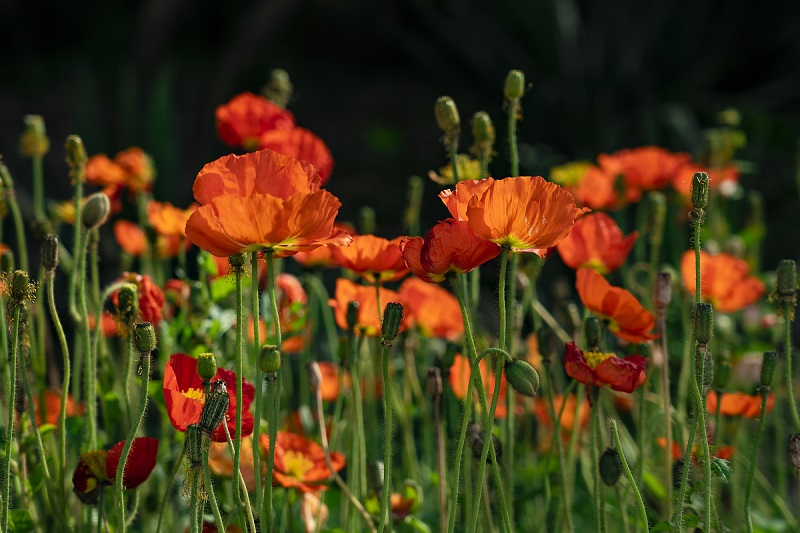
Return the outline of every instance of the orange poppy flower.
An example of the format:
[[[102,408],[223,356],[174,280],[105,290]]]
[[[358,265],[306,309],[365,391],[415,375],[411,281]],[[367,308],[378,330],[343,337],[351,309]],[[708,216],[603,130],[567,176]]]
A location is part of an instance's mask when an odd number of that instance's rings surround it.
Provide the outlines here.
[[[158,202],[150,200],[147,206],[147,214],[148,220],[153,227],[160,235],[172,237],[185,237],[185,229],[186,223],[191,215],[198,207],[195,203],[186,209],[177,208],[168,202]]]
[[[211,470],[215,475],[228,478],[233,478],[233,468],[232,453],[229,448],[227,442],[211,442],[209,448],[209,466]],[[242,438],[240,452],[240,470],[248,491],[255,491],[254,452],[252,434]],[[265,477],[266,469],[265,463],[263,461],[260,466],[262,480]]]
[[[359,285],[343,278],[338,278],[336,284],[334,298],[330,299],[328,303],[333,308],[336,321],[340,328],[347,330],[347,308],[350,301],[359,303],[357,321],[355,329],[358,334],[369,336],[380,336],[382,308],[379,314],[376,298],[376,291],[374,286]],[[388,303],[400,301],[400,296],[397,292],[380,287],[380,299],[383,306]],[[408,317],[406,314],[401,325],[401,332],[408,324]]]
[[[333,249],[333,257],[340,266],[353,271],[373,283],[395,281],[408,274],[409,270],[404,261],[400,249],[400,244],[404,237],[400,237],[390,240],[372,235],[358,235],[353,237],[350,246]]]
[[[471,199],[466,211],[470,229],[480,238],[494,242],[499,245],[509,247],[516,252],[533,252],[541,256],[545,255],[547,248],[554,246],[568,235],[575,221],[588,211],[588,208],[578,208],[571,194],[556,184],[550,183],[538,177],[521,177],[492,180],[483,195]]]
[[[637,202],[641,197],[642,191],[662,189],[672,183],[680,167],[690,161],[690,155],[683,153],[672,153],[662,148],[653,146],[647,146],[638,148],[621,150],[610,155],[602,154],[598,157],[598,161],[603,170],[615,177],[620,175],[624,178],[627,199],[631,202]]]
[[[323,401],[334,401],[339,398],[340,390],[339,373],[344,372],[342,379],[342,384],[346,389],[350,384],[350,378],[349,373],[342,369],[335,363],[327,361],[319,361],[318,366],[322,376],[322,380],[320,386]]]
[[[151,157],[140,148],[136,147],[132,147],[118,153],[113,161],[125,171],[125,186],[130,190],[134,192],[146,191],[150,189],[155,176],[155,170]]]
[[[61,406],[61,393],[48,390],[44,390],[44,406],[39,405],[40,395],[33,395],[33,401],[37,424],[41,426],[42,422],[58,426]],[[83,404],[76,404],[72,396],[67,396],[66,417],[79,416],[84,414],[85,409]]]
[[[761,394],[751,395],[742,392],[723,393],[720,409],[721,414],[727,416],[740,416],[748,418],[759,418],[762,404]],[[718,397],[716,391],[710,391],[707,395],[706,407],[708,412],[715,416],[718,406]],[[771,393],[768,397],[767,402],[767,413],[772,410],[775,401],[774,394]]]
[[[295,488],[302,492],[314,492],[328,489],[323,483],[334,474],[327,466],[323,449],[317,444],[299,435],[278,430],[276,438],[274,458],[273,485],[278,484],[287,488]],[[345,465],[345,458],[340,452],[330,451],[332,465],[335,471],[341,470]],[[267,435],[261,434],[259,439],[262,450],[265,454],[269,454],[270,442]]]
[[[114,485],[125,440],[116,444],[109,450],[95,450],[87,452],[81,455],[72,479],[75,493],[82,502],[89,504],[97,504],[102,485]],[[151,437],[139,437],[134,439],[123,472],[123,488],[130,489],[141,485],[149,476],[155,466],[159,441]]]
[[[565,397],[562,395],[555,395],[553,400],[556,416],[564,406],[560,421],[560,427],[562,432],[569,434],[573,428],[578,399],[574,393]],[[549,400],[542,398],[537,398],[534,404],[534,413],[540,423],[549,429],[553,429],[553,422],[550,416]],[[590,414],[590,407],[588,402],[582,401],[580,407],[578,414],[578,426],[580,430],[585,427],[589,420]]]
[[[644,383],[646,378],[645,370],[648,362],[643,356],[633,355],[622,358],[618,357],[613,353],[584,352],[572,342],[566,344],[564,363],[567,375],[586,385],[599,387],[607,385],[614,390],[629,393],[633,391]]]
[[[709,178],[709,184],[712,189],[716,189],[725,188],[726,184],[734,184],[738,182],[740,173],[738,168],[732,164],[723,167],[711,169],[694,163],[688,163],[679,168],[672,183],[673,187],[678,193],[687,198],[690,198],[691,194],[692,179],[695,173],[704,172],[708,174]]]
[[[249,92],[245,92],[235,96],[227,103],[219,106],[215,113],[217,133],[220,139],[226,144],[233,147],[242,147],[248,150],[258,149],[260,136],[265,132],[274,129],[292,129],[294,125],[294,118],[291,113],[263,97]]]
[[[435,226],[429,231],[425,238],[417,237],[406,238],[401,241],[400,248],[403,258],[410,270],[421,279],[429,283],[442,282],[448,274],[468,272],[497,256],[501,250],[497,244],[481,239],[474,234],[466,221],[457,221],[453,219],[446,219]]]
[[[468,359],[460,354],[456,354],[453,363],[450,368],[450,374],[447,378],[454,395],[462,401],[467,392],[471,375],[471,366]],[[480,361],[479,365],[482,379],[487,398],[487,403],[491,401],[497,381],[496,375],[489,370],[489,366],[485,358]],[[500,388],[498,400],[495,412],[495,419],[504,419],[507,415],[507,404],[506,400],[507,392],[507,381],[504,374],[500,380]],[[480,404],[476,404],[478,409],[480,409]]]
[[[114,235],[117,243],[123,251],[134,257],[141,257],[147,249],[147,242],[145,232],[136,224],[126,220],[118,220],[114,223],[113,230]],[[156,256],[160,258],[171,258],[177,255],[181,246],[187,248],[192,244],[180,237],[158,235],[156,238]]]
[[[623,264],[639,234],[635,231],[624,238],[620,229],[611,217],[603,213],[592,213],[578,220],[571,232],[567,237],[556,245],[558,251],[563,261],[572,269],[591,268],[602,274],[606,274],[615,270]]]
[[[460,306],[456,298],[448,291],[438,286],[426,282],[418,278],[408,278],[402,284],[398,292],[405,306],[403,310],[413,317],[414,322],[424,335],[428,337],[439,338],[455,341],[463,334],[464,327]]]
[[[300,251],[309,251],[325,244],[347,245],[351,239],[347,232],[334,228],[333,223],[341,203],[329,191],[319,190],[319,176],[309,164],[266,150],[241,156],[229,155],[208,164],[200,171],[193,187],[195,198],[202,204],[190,217],[186,225],[186,237],[201,248],[217,256],[229,256],[237,253],[271,249],[276,252],[275,257],[285,257]]]
[[[463,221],[467,220],[467,209],[472,198],[480,198],[486,191],[494,181],[491,177],[483,180],[467,180],[457,183],[454,190],[446,189],[439,193],[439,197],[443,202],[454,219],[459,221]]]
[[[731,459],[735,450],[733,446],[722,446],[712,451],[712,456],[721,459]],[[678,442],[672,441],[671,456],[674,461],[683,460],[683,452],[682,447]],[[664,449],[666,446],[666,438],[662,437],[656,438],[656,443]],[[692,460],[697,464],[699,464],[696,459],[697,445],[693,445],[691,455]]]
[[[587,308],[602,319],[614,335],[631,343],[640,343],[659,337],[648,332],[654,327],[655,321],[654,316],[649,311],[645,310],[634,296],[627,290],[612,286],[599,274],[593,269],[578,269],[576,285],[580,299]]]
[[[620,202],[615,191],[615,180],[613,176],[602,169],[587,162],[573,162],[551,169],[550,180],[564,187],[575,198],[576,204],[594,209],[613,209],[619,207]]]
[[[274,129],[266,131],[259,137],[260,149],[269,149],[278,153],[290,156],[298,160],[309,162],[318,169],[321,180],[321,185],[325,185],[329,179],[333,169],[334,163],[331,153],[325,143],[317,136],[308,130],[298,127],[290,129]]]
[[[124,185],[126,178],[126,170],[103,153],[94,155],[87,160],[85,171],[86,184],[95,185],[104,187],[114,185]]]
[[[300,282],[293,274],[281,273],[275,277],[276,288],[278,292],[278,300],[279,316],[282,338],[282,351],[289,353],[297,353],[303,350],[304,342],[303,334],[306,322],[307,302],[307,295]],[[263,318],[259,318],[260,341],[269,343],[275,341],[267,339],[272,334],[273,328],[268,329],[267,325]],[[253,342],[253,320],[251,316],[248,322],[247,333],[249,340]]]
[[[330,268],[337,267],[338,265],[333,255],[333,251],[337,248],[334,246],[322,246],[313,250],[306,252],[298,252],[291,257],[296,261],[307,268]],[[343,230],[352,236],[358,235],[355,227],[348,223],[336,222],[333,227]]]
[[[756,302],[765,293],[765,286],[757,277],[749,275],[749,267],[745,261],[732,255],[722,253],[713,255],[701,251],[701,291],[702,297],[710,302],[716,310],[726,313],[737,311]],[[683,254],[681,262],[681,272],[685,287],[690,294],[694,295],[696,290],[695,263],[694,251],[688,250]]]

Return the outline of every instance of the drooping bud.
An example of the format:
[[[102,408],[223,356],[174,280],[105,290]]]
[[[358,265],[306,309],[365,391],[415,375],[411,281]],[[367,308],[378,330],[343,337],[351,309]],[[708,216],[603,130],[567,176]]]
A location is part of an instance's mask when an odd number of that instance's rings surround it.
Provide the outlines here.
[[[41,252],[42,264],[47,272],[51,273],[55,271],[59,263],[59,242],[57,236],[53,234],[47,234],[41,248]]]
[[[702,302],[695,308],[694,317],[694,324],[696,340],[699,345],[708,345],[713,334],[714,322],[714,312],[713,307],[710,303]]]
[[[88,157],[81,138],[77,135],[69,135],[66,140],[65,147],[67,155],[66,161],[70,169],[69,174],[74,184],[79,181],[81,182],[85,181],[85,167]]]
[[[218,369],[216,358],[213,353],[200,353],[197,358],[197,375],[204,381],[209,382],[216,376]]]
[[[229,256],[229,263],[234,272],[244,272],[245,265],[247,260],[247,254],[243,253],[237,253]]]
[[[777,269],[776,284],[776,292],[781,297],[787,297],[791,298],[795,296],[797,287],[797,273],[796,264],[794,260],[785,259],[780,261]]]
[[[519,70],[510,70],[505,80],[504,89],[504,94],[507,99],[512,101],[520,99],[524,94],[525,88],[525,76],[523,72]]]
[[[383,315],[383,319],[381,325],[381,345],[391,345],[392,341],[396,338],[399,333],[403,317],[403,307],[400,303],[390,302],[385,307]]]
[[[273,69],[270,74],[270,78],[266,85],[262,90],[263,96],[282,108],[286,108],[292,97],[293,89],[293,85],[290,80],[288,72],[282,69]]]
[[[433,367],[428,370],[426,378],[426,392],[434,401],[438,400],[441,396],[443,389],[441,371],[438,367]]]
[[[467,430],[467,440],[472,451],[473,457],[476,461],[480,461],[484,444],[486,437],[486,432],[478,423],[469,423]],[[495,455],[498,461],[500,461],[502,456],[502,445],[499,439],[493,434],[491,436],[493,445],[495,450]],[[487,454],[487,464],[491,464],[491,454]]]
[[[539,386],[539,376],[534,367],[527,361],[520,359],[516,359],[505,363],[504,368],[505,375],[509,385],[511,385],[516,392],[528,397],[534,397],[537,395]]]
[[[437,99],[434,108],[435,118],[440,129],[444,132],[446,137],[451,140],[455,139],[458,135],[460,128],[460,119],[457,107],[453,99],[448,96],[442,96]]]
[[[38,115],[26,115],[24,118],[25,127],[20,140],[20,152],[24,157],[33,158],[40,158],[48,153],[50,145],[49,139],[46,134],[45,124],[42,116]]]
[[[110,199],[102,192],[92,194],[88,197],[83,207],[82,218],[82,222],[85,228],[90,229],[97,228],[106,222],[111,210]]]
[[[762,361],[760,376],[760,384],[762,388],[770,389],[773,380],[778,357],[777,352],[769,351],[764,353]]]
[[[618,451],[612,448],[607,448],[600,457],[598,463],[598,468],[602,481],[608,486],[614,486],[619,480],[622,474],[623,468],[621,460]]]
[[[661,244],[663,237],[666,212],[666,197],[661,191],[652,191],[647,195],[646,214],[646,221],[645,226],[649,244],[652,246],[657,246]]]
[[[591,350],[599,346],[602,335],[602,326],[599,319],[594,316],[588,316],[584,322],[584,332],[586,344]]]
[[[654,301],[657,309],[663,312],[666,309],[670,302],[672,297],[672,288],[671,275],[669,271],[662,271],[657,274],[654,290]]]
[[[225,382],[220,379],[213,381],[208,397],[202,409],[200,420],[200,429],[207,434],[213,433],[219,426],[228,410],[230,401]]]
[[[693,174],[691,192],[691,201],[694,210],[701,211],[705,209],[707,205],[709,196],[709,179],[707,173],[703,172]]]
[[[260,359],[261,370],[267,374],[274,374],[281,368],[281,353],[277,346],[271,345],[264,345],[261,350]]]
[[[356,301],[350,301],[347,306],[346,315],[346,323],[349,330],[352,332],[358,323],[359,311],[360,304]]]
[[[732,375],[732,364],[726,359],[722,359],[716,366],[716,370],[714,380],[714,389],[720,391],[724,391]]]
[[[132,340],[134,348],[141,353],[148,353],[154,351],[157,345],[157,340],[155,328],[153,326],[150,322],[135,323],[132,334]]]
[[[790,463],[796,470],[800,471],[800,433],[799,433],[789,435],[788,440],[788,455]]]
[[[119,322],[125,325],[127,329],[132,328],[134,324],[139,318],[138,291],[137,285],[133,283],[126,283],[120,289],[118,293],[117,318]]]
[[[202,445],[202,431],[199,423],[188,424],[185,433],[185,440],[184,444],[187,458],[192,468],[200,468],[202,464],[202,456],[203,452]]]

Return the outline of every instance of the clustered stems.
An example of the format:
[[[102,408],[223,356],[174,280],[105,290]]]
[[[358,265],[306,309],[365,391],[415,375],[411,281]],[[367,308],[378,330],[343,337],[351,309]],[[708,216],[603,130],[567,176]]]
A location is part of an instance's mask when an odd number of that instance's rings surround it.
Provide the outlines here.
[[[272,515],[272,477],[274,466],[275,444],[277,436],[277,425],[280,408],[281,369],[279,368],[273,381],[274,385],[271,395],[272,400],[269,424],[269,431],[270,445],[268,453],[268,463],[266,489],[263,496],[264,500],[262,507],[264,511],[261,521],[262,524],[266,523],[266,531],[271,532],[273,528]],[[271,248],[266,250],[268,277],[268,290],[272,315],[272,322],[275,329],[275,345],[279,354],[282,354],[282,337],[280,327],[280,320],[275,287],[275,271],[274,252]]]
[[[264,381],[262,377],[262,368],[259,359],[261,349],[260,328],[260,314],[258,260],[258,252],[256,251],[251,253],[251,287],[252,307],[253,329],[253,351],[254,355],[252,360],[256,370],[256,377],[255,381],[256,389],[253,435],[253,442],[258,444],[259,440],[260,426],[262,414],[262,401]],[[260,503],[262,494],[261,479],[260,474],[255,477],[255,501]],[[253,453],[254,472],[260,472],[259,465],[259,453]]]
[[[0,532],[7,533],[9,529],[9,511],[11,495],[11,455],[14,436],[14,423],[16,399],[16,376],[18,361],[20,307],[16,306],[13,312],[12,329],[11,360],[9,365],[10,373],[10,385],[7,394],[7,404],[8,415],[5,436],[4,449],[5,461],[3,461],[4,469],[2,480],[2,513],[0,521]]]
[[[241,492],[242,488],[239,483],[241,453],[242,431],[243,364],[244,343],[243,339],[244,323],[243,280],[243,253],[241,256],[230,260],[234,270],[236,289],[236,311],[237,315],[236,328],[236,345],[235,349],[236,395],[235,418],[236,422],[235,439],[233,447],[233,470],[235,499],[240,510],[242,509],[242,499]],[[244,498],[249,500],[249,496],[245,493]]]
[[[616,419],[612,418],[610,424],[611,432],[625,473],[633,491],[641,516],[642,521],[645,531],[649,529],[646,509],[640,492],[628,464],[623,451],[617,427]]]
[[[784,340],[785,358],[785,376],[790,410],[796,433],[800,431],[800,415],[799,417],[793,390],[792,349],[791,329],[794,309],[794,305],[791,298],[782,298],[785,326],[784,332],[785,334]]]
[[[543,359],[542,363],[546,370],[542,374],[547,382],[543,384],[547,395],[547,403],[553,425],[553,442],[555,443],[557,458],[559,465],[558,470],[561,476],[562,488],[560,492],[561,499],[565,514],[567,527],[568,531],[573,532],[574,528],[572,513],[571,496],[568,486],[568,469],[562,466],[566,465],[560,432],[561,426],[560,422],[562,413],[556,414],[553,387],[553,383],[550,366]],[[566,405],[566,396],[563,398],[561,408],[562,412]],[[577,439],[577,433],[572,433],[572,440]]]
[[[591,422],[592,444],[591,449],[592,455],[593,473],[594,497],[596,516],[596,525],[598,533],[605,533],[606,529],[605,514],[605,501],[598,468],[598,453],[602,440],[599,434],[601,432],[599,395],[601,389],[597,387],[591,387],[587,393],[592,397],[591,408]]]

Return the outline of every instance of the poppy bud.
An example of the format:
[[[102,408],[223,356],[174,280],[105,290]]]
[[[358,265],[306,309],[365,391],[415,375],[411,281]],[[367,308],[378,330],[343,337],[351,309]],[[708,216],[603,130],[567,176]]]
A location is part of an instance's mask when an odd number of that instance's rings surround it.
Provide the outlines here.
[[[11,309],[22,306],[26,303],[34,301],[36,296],[36,287],[34,283],[31,283],[30,278],[28,273],[22,270],[15,270],[13,274],[7,275],[6,283],[8,287],[8,304]]]
[[[470,423],[467,429],[467,439],[471,449],[474,459],[478,461],[481,459],[482,452],[486,436],[486,431],[482,429],[480,425],[475,423]],[[495,451],[495,455],[498,461],[500,461],[502,456],[502,445],[499,439],[493,434],[491,436]],[[487,464],[491,464],[491,454],[487,454]]]
[[[98,227],[105,223],[111,211],[111,206],[109,198],[102,192],[92,194],[88,197],[83,207],[83,211],[82,222],[85,228],[89,229],[93,229]]]
[[[671,275],[669,271],[662,271],[657,274],[654,290],[654,299],[657,309],[663,310],[667,307],[671,300],[672,294],[672,290]]]
[[[496,133],[489,114],[483,111],[479,111],[473,116],[472,125],[472,132],[475,143],[472,149],[473,153],[477,156],[487,156],[491,155],[491,150],[496,138]]]
[[[525,85],[525,76],[523,72],[519,70],[510,70],[505,80],[504,91],[505,97],[509,100],[519,100],[524,95]]]
[[[270,78],[262,92],[266,98],[282,108],[286,108],[291,99],[293,91],[293,85],[290,80],[288,72],[282,69],[273,69],[270,74]]]
[[[4,250],[0,255],[0,271],[5,272],[9,272],[15,270],[14,253],[10,250]]]
[[[699,211],[703,210],[707,206],[709,194],[709,180],[708,176],[704,171],[693,174],[691,192],[691,201],[694,210]]]
[[[399,333],[400,328],[403,317],[403,307],[401,304],[394,302],[390,302],[385,306],[382,323],[381,324],[381,343],[384,345],[390,345],[392,341],[396,338]]]
[[[188,425],[185,432],[185,439],[184,444],[187,458],[192,468],[199,468],[202,463],[202,431],[199,423],[194,423]]]
[[[789,460],[793,467],[799,471],[800,471],[800,433],[798,433],[789,435],[788,440],[788,452]]]
[[[119,321],[127,326],[127,328],[131,328],[137,319],[139,314],[138,297],[138,289],[136,284],[132,283],[127,283],[122,286],[118,293],[117,317]]]
[[[41,252],[42,264],[47,272],[53,272],[57,267],[59,263],[59,244],[57,236],[53,234],[47,234],[41,248]]]
[[[20,140],[20,153],[25,157],[32,158],[36,157],[40,158],[48,153],[50,145],[49,140],[47,136],[43,117],[39,115],[26,115],[24,118],[25,128]]]
[[[150,322],[141,322],[135,324],[132,334],[133,346],[141,353],[149,353],[156,349],[157,341],[155,329]]]
[[[308,375],[309,383],[312,391],[316,391],[320,389],[323,379],[321,371],[318,363],[312,360],[307,363],[306,367]]]
[[[426,380],[426,391],[431,398],[435,401],[441,396],[443,388],[442,382],[441,371],[438,367],[433,367],[428,370]]]
[[[281,353],[275,345],[264,345],[261,350],[260,359],[261,370],[267,374],[274,374],[281,368]]]
[[[707,345],[709,342],[713,334],[714,318],[714,312],[713,307],[710,303],[702,302],[695,308],[694,315],[694,324],[696,340],[699,345]]]
[[[602,334],[602,326],[598,318],[594,316],[588,316],[584,322],[584,333],[587,346],[591,349],[598,348]]]
[[[722,359],[716,366],[716,370],[714,378],[714,386],[715,390],[721,391],[726,388],[732,373],[732,364],[726,359]]]
[[[608,486],[614,486],[618,482],[623,470],[622,463],[617,449],[607,448],[600,457],[598,463],[599,472],[602,480]]]
[[[659,191],[651,191],[647,197],[645,227],[648,240],[651,245],[656,246],[660,244],[663,236],[664,225],[666,213],[666,199],[664,194]]]
[[[457,136],[460,128],[460,117],[455,102],[448,96],[443,96],[438,98],[434,106],[435,118],[440,129],[449,137],[453,137]]]
[[[70,169],[70,176],[73,182],[77,180],[85,181],[85,167],[88,157],[80,136],[76,135],[69,135],[66,140],[65,147],[67,155],[66,160]]]
[[[360,304],[356,301],[350,301],[347,306],[346,315],[346,321],[348,329],[352,331],[358,323],[359,308]]]
[[[243,272],[247,257],[247,254],[243,253],[237,253],[229,256],[229,262],[234,272]]]
[[[795,260],[781,260],[777,268],[776,289],[777,294],[782,297],[793,297],[795,294],[797,286],[797,272]]]
[[[207,382],[209,382],[216,376],[218,367],[214,353],[200,353],[197,358],[197,373],[200,378]]]
[[[230,401],[224,380],[218,379],[213,382],[208,396],[202,410],[200,420],[200,428],[204,433],[209,434],[215,430],[223,420],[225,414],[228,410]]]
[[[510,362],[506,362],[504,369],[505,375],[508,382],[516,392],[528,397],[536,397],[539,386],[539,377],[534,367],[527,361],[520,359],[515,359]]]
[[[760,386],[768,390],[771,386],[774,376],[778,356],[777,352],[769,351],[764,353],[762,361],[760,376]]]

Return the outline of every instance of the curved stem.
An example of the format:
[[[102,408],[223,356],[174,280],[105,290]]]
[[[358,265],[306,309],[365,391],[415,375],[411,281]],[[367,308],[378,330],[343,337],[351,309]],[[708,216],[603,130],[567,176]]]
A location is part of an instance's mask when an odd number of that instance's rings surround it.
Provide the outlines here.
[[[46,284],[48,304],[51,316],[59,341],[62,354],[63,366],[62,379],[61,402],[59,412],[59,454],[58,487],[59,492],[64,491],[64,485],[66,465],[66,411],[71,369],[68,344],[63,327],[60,320],[55,303],[54,290],[54,279],[55,271],[49,271],[46,277]]]
[[[237,315],[235,337],[235,349],[236,395],[235,418],[236,423],[235,442],[233,446],[233,480],[235,499],[240,510],[242,509],[242,488],[239,481],[241,454],[242,428],[243,366],[243,353],[244,349],[243,342],[244,320],[243,285],[243,267],[235,267],[234,272],[235,276],[236,310]],[[244,498],[249,500],[249,496],[245,490]],[[254,449],[259,445],[254,441]]]
[[[7,408],[8,414],[5,436],[4,449],[4,455],[6,459],[3,463],[4,467],[2,493],[2,513],[0,523],[1,532],[5,533],[9,531],[9,508],[11,496],[11,478],[10,474],[12,445],[14,437],[14,426],[16,395],[16,375],[18,360],[19,328],[19,324],[20,310],[18,306],[14,309],[13,327],[10,368],[10,386],[8,392]]]
[[[516,131],[516,124],[518,111],[520,106],[519,99],[514,99],[509,102],[508,115],[508,132],[510,151],[510,155],[511,177],[515,177],[519,175],[518,151]]]
[[[752,533],[753,529],[751,513],[751,501],[752,489],[756,470],[758,454],[758,450],[766,418],[767,402],[769,394],[770,388],[762,386],[760,389],[761,399],[761,407],[758,430],[755,439],[746,487],[744,504],[745,520],[745,527],[748,532]]]
[[[553,440],[555,444],[562,484],[561,497],[563,507],[564,507],[568,531],[573,532],[574,528],[572,513],[572,508],[570,495],[568,490],[567,471],[561,439],[561,414],[566,405],[566,394],[563,398],[558,415],[556,414],[553,387],[553,382],[549,365],[547,365],[546,371],[541,374],[546,378],[545,388],[547,392],[548,399],[547,403],[550,411],[550,417],[553,422]],[[574,434],[573,439],[578,438]]]
[[[635,499],[638,505],[645,531],[649,530],[648,520],[645,506],[640,492],[624,455],[617,427],[616,419],[612,419],[610,423],[611,432],[615,442],[616,448],[626,475],[634,493]]]

